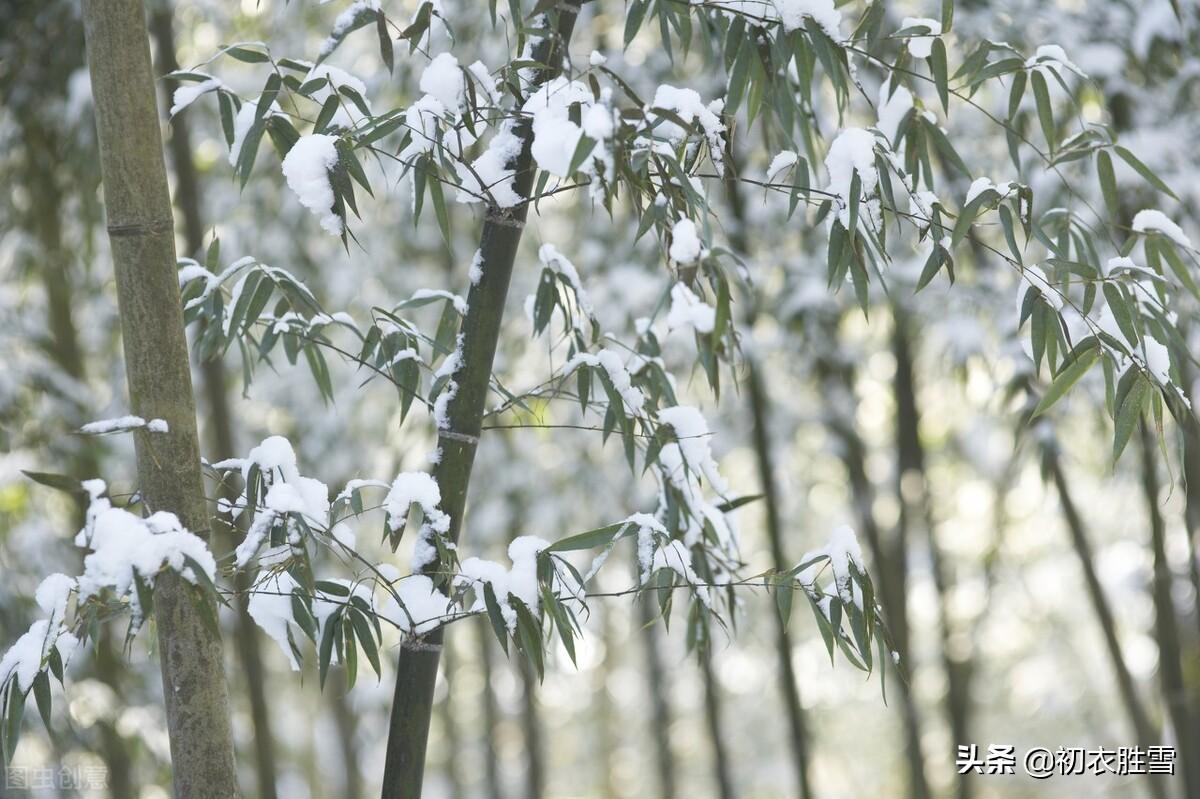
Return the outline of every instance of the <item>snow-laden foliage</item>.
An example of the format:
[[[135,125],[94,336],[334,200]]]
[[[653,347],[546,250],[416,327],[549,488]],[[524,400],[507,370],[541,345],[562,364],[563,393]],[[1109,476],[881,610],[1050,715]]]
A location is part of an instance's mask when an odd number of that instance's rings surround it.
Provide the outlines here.
[[[359,0],[334,11],[318,47],[282,55],[271,42],[224,46],[200,68],[178,72],[172,112],[215,106],[235,177],[281,186],[302,238],[337,237],[348,248],[398,220],[376,216],[375,193],[402,196],[405,229],[431,214],[448,250],[478,218],[521,231],[527,213],[578,197],[589,225],[611,225],[631,247],[647,237],[656,247],[652,310],[615,325],[583,257],[550,225],[523,233],[537,245],[518,263],[537,277],[524,308],[542,372],[532,384],[517,384],[499,367],[489,373],[484,422],[497,428],[545,419],[617,438],[634,480],[654,481],[654,505],[630,508],[621,494],[604,498],[596,528],[573,536],[528,521],[508,547],[507,563],[480,558],[467,521],[456,529],[438,472],[444,442],[479,444],[479,433],[454,429],[450,411],[472,362],[464,333],[482,311],[475,299],[488,281],[487,242],[443,283],[392,298],[375,290],[335,313],[345,296],[250,255],[224,263],[218,245],[179,261],[184,307],[202,360],[238,349],[247,391],[257,369],[304,361],[326,401],[385,381],[395,391],[396,425],[420,426],[440,442],[428,458],[434,467],[354,479],[334,493],[322,477],[306,476],[289,441],[272,435],[242,458],[212,464],[217,483],[236,487],[220,508],[239,540],[219,570],[170,519],[110,508],[109,522],[135,532],[146,549],[93,575],[96,586],[128,601],[138,622],[149,610],[143,591],[163,567],[215,581],[249,578],[249,613],[298,669],[311,642],[321,674],[364,653],[378,673],[386,629],[413,640],[467,615],[487,615],[500,642],[513,642],[539,669],[554,631],[573,657],[596,576],[615,547],[628,538],[638,572],[627,592],[656,595],[666,618],[677,590],[688,598],[688,643],[705,645],[736,610],[736,587],[770,587],[786,620],[796,591],[809,601],[826,646],[866,671],[892,664],[884,615],[855,534],[839,526],[826,545],[762,579],[746,578],[734,511],[753,497],[733,496],[712,452],[724,435],[689,385],[695,371],[716,399],[758,350],[752,315],[775,324],[786,352],[804,350],[828,400],[830,429],[852,428],[853,367],[837,349],[838,326],[850,312],[829,296],[844,287],[873,319],[898,296],[945,289],[983,305],[1027,357],[1012,390],[1022,417],[1057,414],[1056,405],[1100,363],[1116,459],[1145,415],[1162,435],[1166,415],[1190,418],[1179,308],[1197,298],[1195,253],[1166,182],[1087,103],[1103,78],[1073,47],[990,35],[957,24],[952,2],[936,18],[902,17],[884,2],[628,2],[617,30],[626,48],[648,39],[670,59],[699,58],[714,78],[689,87],[674,78],[644,77],[622,55],[564,43],[556,64],[539,63],[534,55],[591,18],[574,3],[489,4],[490,19],[429,0],[408,8]],[[22,693],[54,659],[53,615],[13,648],[11,674]],[[405,574],[368,543],[364,519],[380,515],[386,549],[413,545]],[[376,32],[379,60],[332,65],[346,43]],[[762,251],[782,241],[802,255],[807,265],[781,264],[774,282]],[[131,417],[83,427],[84,432],[154,431],[156,422]],[[740,192],[765,206],[728,219],[726,195]],[[366,72],[368,62],[395,78],[386,90]],[[666,340],[683,334],[689,348],[683,363]],[[95,595],[85,573],[76,590],[82,603]],[[520,189],[521,159],[528,161],[530,190]]]

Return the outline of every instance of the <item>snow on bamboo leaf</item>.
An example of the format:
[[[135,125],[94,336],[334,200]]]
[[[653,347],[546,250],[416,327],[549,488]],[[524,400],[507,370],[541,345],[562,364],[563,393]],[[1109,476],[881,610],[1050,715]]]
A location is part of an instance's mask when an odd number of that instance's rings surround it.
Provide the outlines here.
[[[35,594],[36,602],[46,617],[36,621],[29,628],[5,653],[0,662],[0,686],[6,686],[10,680],[15,680],[17,688],[24,693],[29,691],[37,674],[45,669],[52,650],[56,650],[63,663],[68,662],[71,654],[78,644],[78,639],[65,628],[66,611],[69,598],[76,586],[75,580],[61,573],[48,575],[39,585]]]
[[[246,535],[235,551],[235,566],[242,569],[263,546],[272,530],[277,528],[284,531],[288,547],[298,551],[302,544],[303,528],[297,523],[297,519],[323,530],[329,528],[330,516],[329,490],[323,482],[300,474],[295,453],[289,441],[282,436],[271,436],[251,450],[245,459],[230,459],[212,465],[219,470],[241,470],[244,488],[238,500],[222,509],[240,515],[251,513],[251,519]]]
[[[309,134],[300,138],[293,146],[283,160],[282,169],[288,185],[302,204],[318,217],[322,228],[330,234],[339,235],[344,231],[344,220],[334,211],[335,196],[329,172],[337,167],[338,157],[335,137],[324,134]]]
[[[450,526],[450,517],[440,509],[441,491],[433,477],[424,472],[405,472],[396,477],[384,501],[386,515],[393,542],[398,541],[405,528],[410,508],[415,505],[421,508],[424,518],[414,546],[411,562],[412,571],[417,572],[438,561],[438,547],[453,548],[453,544],[445,538]]]
[[[460,567],[459,584],[474,588],[476,598],[471,610],[477,611],[485,610],[484,584],[490,585],[510,632],[515,632],[518,618],[517,611],[512,605],[512,597],[521,602],[535,618],[540,616],[541,609],[538,576],[538,555],[550,546],[550,542],[535,536],[521,536],[514,539],[507,548],[511,566],[507,568],[497,562],[474,557],[464,560]],[[574,595],[578,594],[578,586],[572,586],[568,593]],[[562,585],[554,591],[555,595],[561,594]]]
[[[222,88],[224,84],[218,79],[209,76],[207,79],[196,83],[190,83],[179,86],[173,94],[173,104],[169,113],[173,117],[191,105],[197,99],[204,94]]]
[[[563,377],[568,376],[581,366],[599,367],[603,369],[617,394],[621,399],[625,409],[631,415],[636,416],[640,415],[645,404],[645,395],[640,389],[632,385],[631,376],[619,354],[605,347],[594,355],[587,353],[578,354],[565,364],[562,371]]]
[[[838,597],[845,603],[853,603],[862,610],[862,592],[849,567],[852,563],[860,574],[865,574],[865,567],[862,553],[853,529],[846,525],[840,525],[832,531],[826,544],[822,547],[806,552],[800,559],[801,564],[813,562],[796,575],[796,580],[807,590],[816,591],[816,581],[827,560]]]
[[[837,206],[836,218],[844,228],[849,229],[851,216],[851,192],[854,176],[858,175],[860,194],[867,199],[862,205],[867,211],[866,218],[873,229],[880,225],[880,205],[878,197],[874,195],[879,181],[875,158],[876,137],[868,131],[860,128],[846,128],[835,138],[825,159],[825,163],[829,176],[828,191],[834,195]]]
[[[133,609],[135,622],[140,621],[144,612],[136,585],[139,580],[151,588],[160,572],[167,569],[177,572],[191,583],[212,582],[216,574],[215,560],[204,541],[184,528],[174,514],[160,510],[143,519],[122,508],[115,508],[104,494],[107,488],[103,480],[93,479],[83,483],[90,496],[85,525],[75,537],[75,545],[92,551],[84,558],[84,570],[78,581],[79,600],[85,601],[107,589],[112,591],[118,599],[127,599]],[[203,574],[197,574],[193,568],[199,568]]]
[[[699,236],[695,223],[688,219],[681,219],[673,225],[671,233],[671,243],[668,254],[671,259],[679,265],[692,265],[707,255]]]
[[[1143,209],[1136,214],[1132,223],[1132,228],[1135,232],[1144,233],[1158,232],[1162,234],[1180,246],[1191,249],[1192,245],[1190,239],[1183,231],[1180,226],[1160,211],[1155,209]]]
[[[671,330],[690,327],[700,334],[712,333],[715,325],[716,309],[701,300],[692,290],[682,283],[676,283],[672,287],[670,295],[671,303],[666,319],[667,327]]]

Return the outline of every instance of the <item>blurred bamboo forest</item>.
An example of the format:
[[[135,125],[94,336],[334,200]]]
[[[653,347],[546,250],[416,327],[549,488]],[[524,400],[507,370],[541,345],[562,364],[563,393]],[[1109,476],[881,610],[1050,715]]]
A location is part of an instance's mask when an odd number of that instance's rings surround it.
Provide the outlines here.
[[[1190,407],[1140,404],[1119,460],[1099,369],[1045,413],[1030,415],[1055,381],[1021,309],[1025,277],[1008,268],[999,219],[928,280],[929,247],[895,246],[883,280],[831,288],[827,225],[785,192],[769,192],[780,141],[743,119],[728,123],[723,180],[709,177],[707,243],[738,281],[723,309],[739,330],[736,348],[704,350],[702,324],[661,327],[658,358],[681,400],[703,408],[728,497],[753,499],[727,512],[745,585],[728,592],[721,623],[690,623],[683,596],[664,612],[653,592],[632,590],[645,566],[634,549],[618,545],[592,579],[572,654],[555,638],[547,642],[543,676],[516,637],[502,648],[490,611],[446,625],[424,773],[426,797],[721,797],[887,797],[979,799],[1035,796],[1200,797],[1200,428]],[[113,499],[139,490],[133,435],[80,435],[84,424],[130,413],[92,89],[78,2],[0,0],[0,576],[0,640],[7,648],[39,614],[33,597],[45,574],[80,572],[83,554],[71,542],[87,521],[87,500],[53,475],[106,479]],[[313,59],[350,2],[146,0],[178,254],[215,272],[245,255],[284,270],[328,307],[358,314],[412,296],[405,312],[441,334],[453,307],[420,292],[430,286],[465,291],[483,214],[451,197],[415,219],[412,180],[359,153],[374,190],[340,211],[347,237],[325,235],[283,175],[268,129],[256,160],[230,156],[228,101],[202,97],[168,118],[186,81],[160,77],[181,70],[217,74],[231,93],[260,91],[256,44]],[[1039,213],[1075,203],[1113,208],[1125,233],[1141,208],[1162,208],[1187,233],[1200,236],[1200,6],[1184,0],[961,0],[942,39],[957,41],[951,74],[983,40],[1031,54],[1053,43],[1083,78],[1051,82],[1055,100],[1070,105],[1048,122],[1054,165],[1014,170],[1001,116],[1035,139],[1044,133],[1041,100],[986,86],[970,97],[985,114],[957,112],[940,122],[975,174],[1024,181]],[[596,331],[626,331],[670,313],[663,249],[623,202],[579,193],[542,198],[518,248],[488,408],[474,464],[462,556],[502,557],[514,539],[532,533],[553,541],[657,506],[659,489],[627,464],[621,435],[560,411],[551,396],[511,394],[544,381],[556,329],[586,338],[581,301],[540,307],[545,270],[563,275],[547,242],[567,256],[587,289]],[[307,645],[299,673],[245,610],[252,577],[238,572],[220,616],[238,783],[244,796],[355,799],[381,792],[399,644],[381,633],[378,676],[362,650],[353,674]],[[427,469],[440,432],[424,418],[425,397],[410,407],[368,369],[280,352],[260,361],[194,312],[188,319],[201,450],[208,464],[241,456],[272,435],[289,439],[302,470],[333,486]],[[154,624],[127,641],[127,620],[98,620],[54,687],[48,730],[30,700],[2,796],[171,796],[171,753]],[[627,37],[630,13],[722,13],[720,4],[591,0],[582,6],[569,50],[572,61],[618,71],[647,97],[666,80],[725,97],[732,80],[695,46],[670,48],[680,29],[648,23]],[[792,568],[844,524],[854,529],[888,630],[869,675],[833,648],[800,592],[786,622],[772,576]],[[397,39],[390,69],[370,28],[345,34],[329,61],[361,79],[375,108],[412,104],[427,59]],[[1035,747],[1098,748],[1174,746],[1174,777],[1084,773],[1036,780],[1022,773],[1021,755]],[[431,8],[492,67],[515,58],[482,2],[383,0],[401,30]],[[1184,397],[1197,395],[1197,297],[1182,289],[1171,306],[1170,379]],[[844,123],[833,83],[802,106],[822,136],[880,110],[851,104]],[[959,745],[1016,747],[1016,774],[960,774]],[[883,30],[898,31],[944,13],[937,2],[882,2]],[[1136,159],[1102,157],[1100,176],[1075,170],[1101,122]],[[1186,285],[1200,281],[1191,246],[1137,250]],[[210,546],[223,564],[246,531],[217,523]],[[213,507],[239,493],[209,471],[205,486]],[[880,77],[865,58],[851,78],[879,98]],[[373,520],[356,526],[360,547],[375,546],[387,527]],[[936,78],[911,89],[927,109],[940,109]],[[972,183],[959,174],[938,187],[946,198],[964,196]],[[210,63],[220,48],[238,41],[251,56]],[[847,29],[871,3],[841,4]],[[926,60],[914,51],[905,68],[924,72]],[[313,569],[339,566],[326,552]]]

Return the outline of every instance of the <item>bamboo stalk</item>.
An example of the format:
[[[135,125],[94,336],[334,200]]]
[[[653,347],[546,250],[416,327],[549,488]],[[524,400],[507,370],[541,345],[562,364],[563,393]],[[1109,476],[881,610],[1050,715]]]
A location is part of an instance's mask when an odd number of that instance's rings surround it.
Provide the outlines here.
[[[453,377],[458,389],[447,407],[447,427],[439,431],[438,446],[442,454],[433,475],[441,490],[442,508],[450,519],[449,538],[457,542],[462,529],[466,500],[511,276],[529,205],[525,201],[512,208],[488,207],[481,237],[481,277],[468,291],[468,310],[461,327],[461,365]],[[422,638],[410,638],[401,645],[388,739],[382,794],[385,799],[420,799],[433,694],[443,636],[440,629]],[[534,61],[548,66],[538,71],[533,83],[540,86],[560,73],[562,57],[573,31],[581,0],[568,0],[558,5],[555,33],[537,42],[532,54]],[[514,189],[520,197],[529,198],[533,187],[532,131],[529,119],[518,119],[513,133],[522,144],[514,164]]]
[[[831,403],[827,413],[828,431],[838,440],[840,453],[850,486],[851,500],[859,529],[863,534],[876,569],[879,593],[895,650],[906,665],[911,663],[906,614],[905,573],[897,562],[908,554],[903,548],[885,547],[873,509],[875,491],[866,473],[866,448],[854,425],[852,408],[834,407]],[[925,759],[922,748],[922,720],[908,681],[900,674],[894,681],[900,700],[900,711],[905,736],[904,753],[907,762],[908,796],[912,799],[926,799],[931,795],[925,772]],[[853,365],[845,362],[834,352],[818,352],[815,370],[824,396],[830,398],[853,393],[855,379]],[[822,341],[837,342],[836,319],[816,327]]]
[[[257,627],[248,614],[249,591],[252,581],[248,573],[241,572],[234,579],[240,597],[234,601],[237,609],[233,641],[249,703],[254,734],[254,748],[257,795],[262,799],[277,799],[274,744],[264,681],[264,670]],[[185,251],[196,258],[202,251],[204,234],[199,180],[193,159],[187,111],[171,121],[167,144],[175,179],[175,204],[182,218]],[[224,365],[217,357],[200,363],[201,385],[208,411],[207,418],[215,459],[235,457],[235,439]],[[159,74],[166,75],[179,69],[174,36],[172,6],[168,0],[161,0],[150,15],[149,25],[156,48]],[[231,519],[225,518],[217,529],[226,529],[230,535],[217,536],[222,550],[231,550],[236,543],[232,534],[236,529]],[[223,498],[230,501],[237,499],[234,485],[222,482],[220,488]]]
[[[1183,673],[1180,637],[1172,594],[1173,577],[1167,556],[1165,522],[1158,504],[1161,487],[1158,476],[1156,447],[1153,435],[1144,423],[1139,428],[1142,458],[1142,482],[1151,529],[1151,546],[1154,558],[1152,592],[1155,614],[1155,635],[1159,650],[1158,671],[1162,693],[1173,730],[1186,797],[1200,796],[1200,743],[1192,740],[1194,732]]]
[[[1064,471],[1058,454],[1051,446],[1044,453],[1044,461],[1052,476],[1074,550],[1080,563],[1089,599],[1105,640],[1105,644],[1125,711],[1137,741],[1145,747],[1158,742],[1159,737],[1145,709],[1127,665],[1117,634],[1113,612],[1095,568],[1095,561],[1087,530],[1070,491],[1070,485]],[[1154,796],[1161,797],[1165,795],[1161,780],[1150,778],[1147,783]]]
[[[659,641],[661,632],[652,603],[654,598],[648,595],[635,603],[639,609],[648,688],[650,695],[652,732],[658,792],[653,795],[666,799],[675,799],[678,794],[674,755],[671,746],[672,709],[669,692],[670,688],[665,677]]]
[[[760,489],[763,496],[766,532],[774,568],[778,571],[785,571],[793,565],[786,560],[782,519],[771,444],[769,391],[755,355],[746,355],[746,386],[753,422],[752,431]],[[813,795],[809,777],[810,748],[798,682],[792,659],[792,645],[787,626],[780,614],[772,613],[776,630],[776,654],[778,665],[778,679],[787,717],[791,754],[799,799],[811,799]],[[744,199],[737,176],[737,161],[730,141],[726,147],[726,163],[725,192],[733,217],[728,233],[731,246],[738,252],[750,256],[750,243],[745,233],[746,219]],[[757,309],[752,299],[746,322],[747,329],[752,328]]]
[[[900,512],[892,547],[894,568],[902,585],[907,583],[907,554],[910,526],[914,518],[922,525],[929,554],[938,610],[938,630],[942,663],[947,682],[946,707],[951,737],[955,744],[968,743],[972,740],[969,728],[970,699],[965,674],[971,665],[953,656],[950,643],[952,635],[947,599],[952,590],[952,576],[936,537],[924,446],[920,437],[920,412],[917,400],[915,371],[909,317],[898,304],[894,304],[892,345],[895,362],[893,389],[896,410],[895,425],[897,464],[895,489]],[[955,792],[958,799],[968,799],[973,793],[973,782],[962,775],[955,775]],[[905,604],[892,610],[893,617],[907,613],[907,598],[905,594]]]
[[[140,0],[84,0],[83,15],[96,114],[109,237],[113,257],[132,412],[145,418],[164,418],[170,432],[135,435],[140,494],[146,509],[174,512],[185,527],[207,540],[209,525],[203,489],[194,402],[175,261],[173,221],[166,176],[144,6]],[[175,792],[179,798],[238,796],[220,634],[203,620],[193,589],[177,575],[167,571],[155,581],[157,628]]]

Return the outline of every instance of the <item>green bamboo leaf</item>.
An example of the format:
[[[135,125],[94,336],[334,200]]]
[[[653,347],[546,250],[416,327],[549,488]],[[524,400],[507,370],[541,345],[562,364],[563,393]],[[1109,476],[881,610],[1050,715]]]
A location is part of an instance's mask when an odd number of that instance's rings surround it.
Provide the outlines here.
[[[1152,170],[1127,149],[1119,145],[1114,145],[1115,152],[1131,167],[1148,182],[1160,191],[1177,200],[1179,199],[1166,183],[1159,178]]]
[[[584,550],[605,546],[614,541],[632,534],[636,529],[635,525],[625,522],[620,522],[591,530],[561,539],[547,548],[547,552],[558,552]]]
[[[929,64],[939,98],[947,115],[949,111],[949,85],[946,48],[941,37],[935,37],[933,41],[930,55],[928,59]]]
[[[33,687],[37,706],[47,731],[52,731],[51,719],[52,701],[48,671],[39,671],[34,680]]]
[[[1131,387],[1121,403],[1118,410],[1114,430],[1114,442],[1112,459],[1114,464],[1118,461],[1151,396],[1153,385],[1145,375],[1138,372]]]
[[[1122,288],[1116,283],[1109,281],[1105,281],[1102,287],[1103,293],[1115,318],[1119,328],[1129,344],[1135,345],[1141,340],[1137,327],[1134,322],[1132,308]]]
[[[1035,101],[1040,125],[1051,154],[1055,151],[1056,144],[1055,127],[1052,108],[1047,84],[1040,70],[1035,69],[1030,74],[1030,78],[1034,92]]]
[[[1098,150],[1097,155],[1097,172],[1105,204],[1112,218],[1119,218],[1119,203],[1115,176],[1110,154],[1104,150]]]
[[[1098,359],[1100,353],[1098,346],[1094,344],[1059,371],[1033,412],[1032,418],[1036,418],[1053,406],[1076,384]]]
[[[6,765],[11,762],[20,736],[22,719],[23,719],[25,698],[14,679],[8,683],[8,699],[4,722],[4,757]]]

